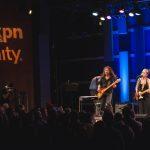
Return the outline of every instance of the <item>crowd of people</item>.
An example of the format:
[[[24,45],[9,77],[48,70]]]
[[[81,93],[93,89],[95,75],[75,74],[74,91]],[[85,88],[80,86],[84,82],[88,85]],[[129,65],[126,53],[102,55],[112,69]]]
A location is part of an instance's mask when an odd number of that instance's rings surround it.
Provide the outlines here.
[[[43,108],[36,108],[28,112],[25,111],[25,107],[23,105],[19,105],[15,107],[10,106],[6,103],[0,106],[0,136],[1,146],[4,146],[5,149],[14,149],[32,149],[30,148],[39,149],[75,149],[96,149],[113,150],[146,149],[149,143],[148,141],[150,136],[150,117],[148,116],[142,120],[136,120],[134,112],[129,104],[123,108],[122,113],[118,112],[114,114],[109,108],[105,109],[101,120],[97,121],[94,118],[95,110],[94,108],[89,111],[80,112],[73,110],[70,108],[57,107],[49,103]]]

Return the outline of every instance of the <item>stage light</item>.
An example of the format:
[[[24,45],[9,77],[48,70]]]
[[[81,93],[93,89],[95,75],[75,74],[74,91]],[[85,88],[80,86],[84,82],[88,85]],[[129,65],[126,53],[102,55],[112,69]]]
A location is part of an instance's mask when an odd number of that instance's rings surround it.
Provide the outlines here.
[[[109,16],[105,17],[109,20],[112,19],[111,16]]]
[[[29,10],[28,13],[30,15],[32,15],[32,10]]]
[[[104,21],[106,19],[104,17],[100,17],[100,20]]]
[[[119,12],[120,13],[124,13],[124,9],[120,9]]]
[[[97,12],[93,12],[92,15],[94,16],[98,16],[98,13]]]
[[[135,14],[136,16],[140,16],[141,14],[137,12]]]
[[[138,5],[135,5],[133,11],[136,16],[140,16],[141,14],[141,10]]]
[[[121,103],[129,102],[129,88],[130,90],[129,85],[129,56],[128,51],[123,51],[119,52],[119,58],[120,74],[121,81],[120,84],[120,92],[121,90],[120,94],[121,92],[120,97]]]
[[[129,15],[130,17],[134,17],[134,13],[130,12]]]

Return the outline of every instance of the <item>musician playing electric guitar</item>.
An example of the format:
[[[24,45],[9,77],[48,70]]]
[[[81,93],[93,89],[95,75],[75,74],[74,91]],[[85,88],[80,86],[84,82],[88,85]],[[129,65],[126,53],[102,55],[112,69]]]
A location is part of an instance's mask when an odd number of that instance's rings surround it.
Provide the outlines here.
[[[135,98],[139,103],[139,113],[142,114],[150,114],[150,79],[148,77],[149,72],[148,69],[143,69],[141,74],[136,83],[135,92],[136,92],[135,97]]]
[[[98,90],[97,88],[98,95],[101,90],[103,94],[100,97],[98,96],[99,97],[102,104],[101,105],[101,111],[103,111],[106,106],[109,106],[112,110],[112,102],[113,88],[115,88],[117,83],[117,82],[110,87],[112,88],[110,88],[103,93],[103,89],[107,88],[109,86],[114,82],[118,79],[117,78],[115,74],[114,73],[114,72],[111,67],[107,66],[105,68],[104,66],[103,72],[101,76],[101,78],[98,84]]]

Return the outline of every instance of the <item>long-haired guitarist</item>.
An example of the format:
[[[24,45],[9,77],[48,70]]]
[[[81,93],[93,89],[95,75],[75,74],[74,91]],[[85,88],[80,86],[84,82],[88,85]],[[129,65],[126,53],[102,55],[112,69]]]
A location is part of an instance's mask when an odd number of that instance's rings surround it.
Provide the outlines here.
[[[112,108],[112,102],[113,88],[115,88],[117,83],[117,81],[116,83],[117,78],[113,70],[110,66],[106,66],[105,68],[104,66],[103,72],[101,76],[101,79],[98,84],[98,88],[97,90],[99,94],[100,92],[100,100],[102,104],[101,105],[101,110],[103,111],[106,106],[110,106],[108,107]],[[106,88],[109,87],[110,85],[110,88],[105,91]]]
[[[150,79],[148,78],[149,72],[149,70],[147,69],[143,69],[140,76],[137,80],[135,90],[136,94],[135,95],[136,100],[139,102],[139,113],[142,114],[150,114],[150,93],[149,95],[150,91]]]

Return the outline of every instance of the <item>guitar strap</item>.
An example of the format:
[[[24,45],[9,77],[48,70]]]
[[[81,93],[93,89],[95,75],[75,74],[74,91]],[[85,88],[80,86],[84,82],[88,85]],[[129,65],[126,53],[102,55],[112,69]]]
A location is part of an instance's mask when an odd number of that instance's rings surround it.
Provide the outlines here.
[[[146,79],[146,84],[142,84],[142,86],[140,90],[144,91],[143,90],[145,85],[146,87],[148,85],[149,88],[148,81],[147,80],[149,79]],[[139,78],[137,82],[137,85],[136,86],[139,91],[139,86],[141,83],[141,79]]]
[[[96,79],[97,90],[99,87],[100,89],[100,84],[99,84],[102,78],[102,76],[98,76]]]
[[[97,78],[97,84],[101,81],[102,77],[101,76]]]

